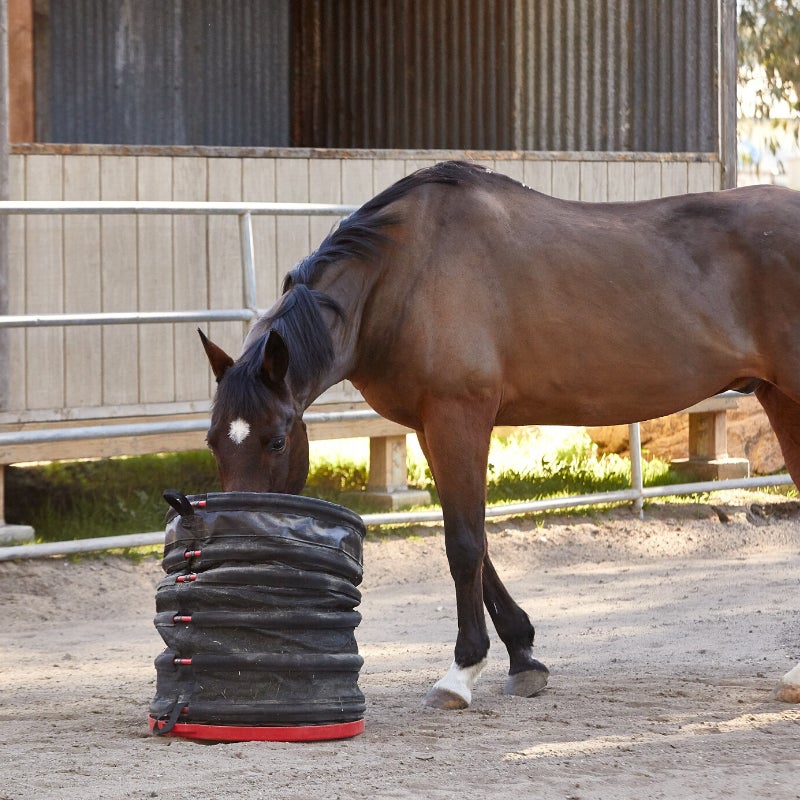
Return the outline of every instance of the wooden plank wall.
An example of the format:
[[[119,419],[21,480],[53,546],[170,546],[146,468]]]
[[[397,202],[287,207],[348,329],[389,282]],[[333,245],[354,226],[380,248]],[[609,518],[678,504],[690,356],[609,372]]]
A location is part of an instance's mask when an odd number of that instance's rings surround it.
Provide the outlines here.
[[[242,289],[238,220],[234,217],[14,216],[10,223],[9,313],[57,313],[242,307]],[[141,154],[17,152],[11,156],[11,198],[16,199],[118,199],[361,203],[403,175],[444,158],[465,156],[449,153],[312,153],[253,156],[155,155],[148,151]],[[214,389],[193,324],[10,330],[9,406],[0,410],[0,423],[179,413],[206,410]],[[566,198],[597,201],[638,199],[720,188],[720,164],[713,156],[610,154],[481,154],[477,161],[547,193]],[[265,309],[276,299],[283,274],[317,245],[335,222],[332,218],[256,217],[254,221],[258,305]],[[242,323],[216,323],[206,327],[213,339],[235,355],[246,332]],[[352,387],[344,384],[325,393],[324,402],[358,399]]]

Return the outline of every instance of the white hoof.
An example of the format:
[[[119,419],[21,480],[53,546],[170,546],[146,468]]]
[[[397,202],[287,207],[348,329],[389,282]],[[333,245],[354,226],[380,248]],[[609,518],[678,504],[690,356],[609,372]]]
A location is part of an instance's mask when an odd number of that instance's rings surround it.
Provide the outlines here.
[[[425,704],[431,707],[443,709],[459,709],[468,707],[471,703],[473,686],[487,664],[487,660],[485,657],[481,662],[466,668],[459,667],[454,661],[445,677],[436,682],[425,698]]]
[[[776,699],[789,703],[800,703],[800,663],[797,666],[784,675],[775,692]]]

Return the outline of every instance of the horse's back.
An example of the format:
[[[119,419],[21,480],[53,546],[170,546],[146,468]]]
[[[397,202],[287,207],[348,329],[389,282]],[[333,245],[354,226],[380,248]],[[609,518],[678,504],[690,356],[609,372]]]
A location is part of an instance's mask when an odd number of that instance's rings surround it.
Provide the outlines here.
[[[379,352],[382,368],[442,391],[497,392],[503,421],[578,422],[630,421],[672,411],[721,390],[739,378],[762,377],[777,346],[764,319],[774,294],[796,308],[799,299],[800,194],[772,187],[758,187],[632,203],[580,203],[548,197],[501,176],[488,174],[458,185],[430,185],[402,200],[404,228],[387,258],[379,296],[374,297],[374,315],[366,314],[364,327]]]

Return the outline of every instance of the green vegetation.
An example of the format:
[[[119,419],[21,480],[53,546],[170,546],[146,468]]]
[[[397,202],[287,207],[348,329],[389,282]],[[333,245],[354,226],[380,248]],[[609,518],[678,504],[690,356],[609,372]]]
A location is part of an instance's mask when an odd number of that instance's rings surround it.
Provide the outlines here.
[[[215,464],[209,452],[198,452],[88,461],[59,462],[8,468],[6,479],[6,514],[8,521],[33,525],[39,541],[53,541],[162,530],[166,505],[161,496],[163,489],[173,487],[190,494],[219,490]],[[630,461],[617,455],[600,455],[584,429],[521,428],[493,438],[488,475],[488,499],[493,504],[621,489],[630,486]],[[368,473],[368,440],[346,440],[311,443],[312,464],[306,494],[346,505],[362,514],[371,510],[358,496],[365,489]],[[409,477],[413,485],[430,490],[435,500],[437,495],[427,466],[413,439],[409,439]],[[655,459],[645,462],[645,484],[650,485],[679,482],[665,462]]]
[[[37,541],[56,541],[162,530],[167,507],[162,495],[163,489],[177,487],[188,494],[219,490],[215,464],[210,452],[195,452],[100,460],[53,462],[28,466],[8,467],[6,473],[6,521],[31,525],[35,528]]]
[[[800,4],[795,0],[739,0],[738,35],[738,82],[743,88],[754,79],[762,86],[757,93],[755,113],[758,118],[769,119],[773,108],[782,103],[789,107],[795,139],[798,137],[798,122],[800,118],[800,42]],[[786,128],[787,120],[773,120],[774,125],[783,124]]]

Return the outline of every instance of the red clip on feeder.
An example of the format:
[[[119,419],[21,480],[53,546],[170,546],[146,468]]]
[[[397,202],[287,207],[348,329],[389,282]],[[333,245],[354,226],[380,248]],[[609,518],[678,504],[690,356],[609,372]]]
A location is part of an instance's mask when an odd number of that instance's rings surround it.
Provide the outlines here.
[[[150,706],[149,725],[154,734],[222,742],[247,741],[315,741],[352,737],[364,731],[365,700],[357,684],[362,661],[353,633],[361,618],[355,608],[360,602],[364,526],[359,516],[342,507],[315,499],[282,494],[220,493],[188,498],[177,492],[164,492],[173,510],[168,515],[163,564],[166,575],[157,588],[155,625],[168,647],[155,660],[157,675],[156,694]]]

